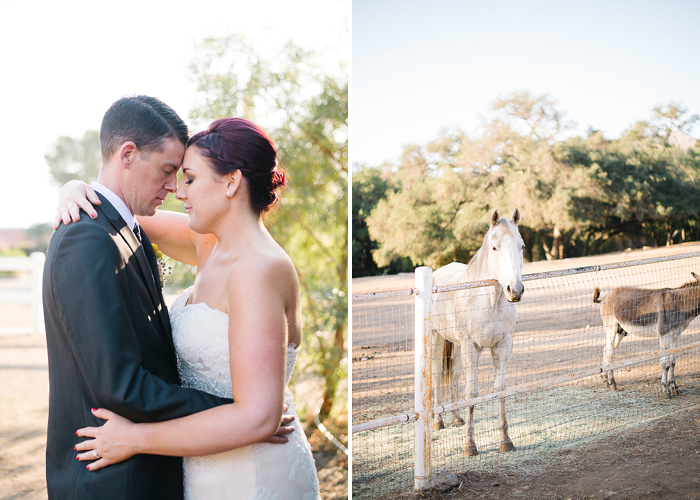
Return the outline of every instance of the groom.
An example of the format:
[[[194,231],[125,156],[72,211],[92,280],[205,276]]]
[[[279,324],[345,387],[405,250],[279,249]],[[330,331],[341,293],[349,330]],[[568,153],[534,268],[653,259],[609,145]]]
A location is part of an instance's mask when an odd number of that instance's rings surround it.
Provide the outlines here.
[[[104,407],[135,422],[163,421],[191,414],[232,401],[180,386],[169,316],[159,287],[156,257],[147,236],[137,225],[134,215],[152,216],[167,194],[177,189],[177,172],[182,162],[188,137],[187,126],[173,110],[158,99],[146,96],[121,98],[112,105],[104,116],[100,132],[102,165],[95,188],[101,201],[93,218],[83,217],[79,222],[60,226],[51,238],[45,265],[43,295],[46,327],[50,387],[46,458],[48,495],[50,499],[150,499],[182,499],[182,458],[151,455],[137,455],[126,461],[92,472],[76,459],[77,429],[104,423],[91,413],[91,407]]]

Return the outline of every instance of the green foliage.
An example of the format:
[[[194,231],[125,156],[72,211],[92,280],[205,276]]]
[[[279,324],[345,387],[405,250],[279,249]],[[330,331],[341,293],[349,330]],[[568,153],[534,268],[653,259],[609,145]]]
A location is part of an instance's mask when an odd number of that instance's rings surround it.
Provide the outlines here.
[[[393,274],[412,271],[414,267],[409,257],[401,257],[393,259],[388,266],[380,267],[375,263],[372,252],[379,247],[370,237],[366,219],[379,201],[385,199],[389,192],[393,193],[398,189],[398,185],[389,179],[391,172],[383,172],[382,169],[358,167],[353,173],[352,206],[352,271],[353,277],[368,276],[383,274]]]
[[[45,157],[52,178],[58,186],[62,186],[70,180],[79,179],[89,183],[97,179],[101,163],[99,131],[87,130],[82,138],[73,138],[66,136],[59,137],[57,141],[49,147]]]
[[[655,131],[658,136],[662,137],[665,143],[668,144],[668,140],[673,131],[678,130],[686,133],[700,120],[700,116],[696,114],[692,115],[688,115],[688,109],[679,102],[671,102],[666,106],[655,106],[652,111],[652,116],[655,122]]]
[[[566,127],[554,101],[548,95],[536,96],[521,91],[494,103],[495,118],[484,125],[482,135],[471,138],[460,132],[445,132],[424,147],[407,145],[396,164],[382,168],[383,178],[374,180],[386,194],[376,205],[366,220],[370,238],[355,241],[363,248],[353,249],[353,254],[372,251],[376,264],[382,265],[400,256],[435,267],[454,261],[467,262],[479,246],[488,225],[489,213],[496,207],[506,216],[516,205],[522,212],[521,233],[527,245],[526,259],[555,259],[647,245],[662,245],[700,237],[700,211],[696,201],[700,195],[700,156],[695,149],[684,150],[670,145],[662,130],[688,130],[697,119],[677,104],[655,108],[654,121],[637,123],[615,140],[606,140],[599,131],[590,130],[588,136],[557,140],[557,134]],[[358,195],[368,204],[372,197],[372,190],[360,176]]]
[[[198,47],[191,69],[203,102],[190,114],[198,122],[230,116],[243,116],[263,126],[277,145],[281,164],[286,169],[291,182],[277,211],[266,221],[272,234],[291,256],[299,274],[302,291],[305,348],[312,356],[308,369],[317,371],[325,381],[322,419],[330,413],[340,379],[345,376],[339,366],[346,355],[347,307],[348,228],[347,224],[348,86],[342,67],[338,78],[324,74],[314,65],[314,55],[289,42],[276,57],[266,59],[257,54],[245,38],[236,35],[204,40]]]
[[[25,257],[29,255],[26,252],[19,248],[8,248],[4,249],[0,249],[0,256],[5,257]]]

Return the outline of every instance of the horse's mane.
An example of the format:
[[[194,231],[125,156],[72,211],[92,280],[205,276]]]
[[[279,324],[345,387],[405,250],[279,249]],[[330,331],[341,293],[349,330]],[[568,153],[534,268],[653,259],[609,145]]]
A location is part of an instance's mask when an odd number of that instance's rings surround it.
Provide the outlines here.
[[[700,282],[695,279],[686,283],[685,283],[677,288],[678,289],[682,289],[687,288],[700,286]]]

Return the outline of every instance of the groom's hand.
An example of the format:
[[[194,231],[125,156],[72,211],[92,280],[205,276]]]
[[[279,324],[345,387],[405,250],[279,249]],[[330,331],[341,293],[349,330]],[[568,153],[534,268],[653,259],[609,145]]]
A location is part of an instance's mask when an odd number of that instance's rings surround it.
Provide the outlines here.
[[[283,444],[289,442],[289,438],[285,437],[295,431],[295,427],[291,424],[295,419],[294,415],[282,415],[281,423],[276,433],[267,440],[268,443],[277,444]],[[285,412],[287,409],[285,406]]]

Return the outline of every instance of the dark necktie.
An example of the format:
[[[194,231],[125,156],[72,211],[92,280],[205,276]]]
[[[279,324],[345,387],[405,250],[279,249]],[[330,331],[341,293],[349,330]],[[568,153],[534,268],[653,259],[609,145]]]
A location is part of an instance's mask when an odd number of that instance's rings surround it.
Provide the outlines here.
[[[152,251],[147,253],[143,245],[142,236],[140,226],[137,222],[133,229],[134,234],[139,242],[140,246],[143,248],[147,258],[152,276],[154,280],[156,275],[154,269],[157,269],[158,264],[155,259],[155,255]]]
[[[133,231],[140,245],[142,245],[142,238],[139,224],[137,223],[136,223],[133,229]]]

